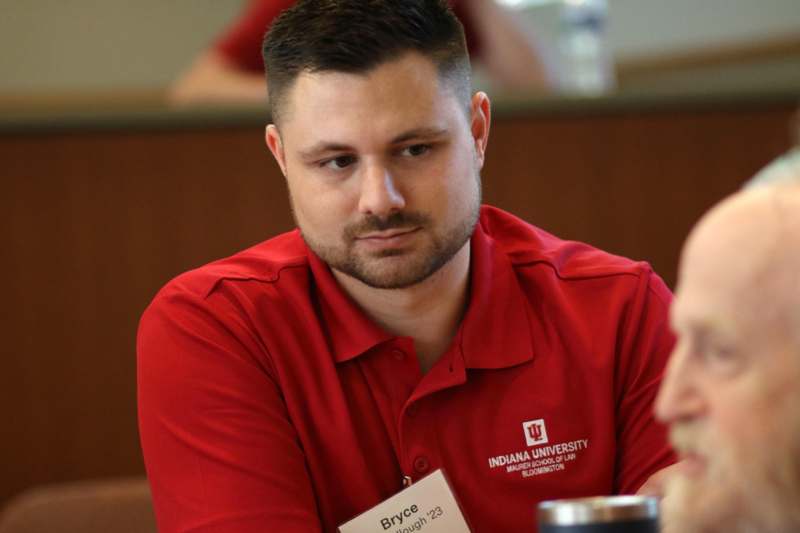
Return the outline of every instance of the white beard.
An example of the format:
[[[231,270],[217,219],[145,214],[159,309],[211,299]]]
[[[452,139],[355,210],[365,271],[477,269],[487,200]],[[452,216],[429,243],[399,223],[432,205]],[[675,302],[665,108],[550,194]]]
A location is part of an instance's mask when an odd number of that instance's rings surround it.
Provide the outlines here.
[[[789,423],[779,427],[775,420],[789,420],[776,412],[772,422],[761,420],[742,430],[742,438],[734,440],[710,436],[708,429],[697,427],[674,428],[673,439],[677,449],[700,452],[708,461],[706,470],[697,479],[678,472],[667,481],[662,506],[662,533],[800,533],[800,428],[800,423]],[[756,439],[747,439],[745,432],[760,436]]]

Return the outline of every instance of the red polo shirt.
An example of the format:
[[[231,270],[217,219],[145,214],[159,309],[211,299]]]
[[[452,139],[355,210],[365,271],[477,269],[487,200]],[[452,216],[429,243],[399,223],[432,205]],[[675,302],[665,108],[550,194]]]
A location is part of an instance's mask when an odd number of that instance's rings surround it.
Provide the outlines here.
[[[667,329],[668,290],[647,265],[612,256],[580,243],[560,240],[495,208],[484,207],[471,242],[471,289],[468,309],[451,347],[425,376],[420,371],[411,338],[395,337],[381,330],[342,292],[327,267],[306,246],[297,231],[282,235],[233,256],[177,277],[160,292],[142,318],[138,339],[140,431],[160,532],[327,532],[401,490],[403,475],[416,479],[444,467],[474,532],[534,531],[534,504],[543,499],[635,491],[652,473],[673,461],[663,428],[652,419],[652,404],[673,339]]]

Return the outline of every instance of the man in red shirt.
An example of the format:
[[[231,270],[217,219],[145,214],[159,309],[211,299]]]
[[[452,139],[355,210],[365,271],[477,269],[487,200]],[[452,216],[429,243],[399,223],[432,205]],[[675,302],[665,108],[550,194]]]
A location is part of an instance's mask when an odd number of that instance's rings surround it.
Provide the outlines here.
[[[178,104],[209,102],[225,103],[264,102],[266,93],[261,47],[265,31],[280,13],[294,4],[296,0],[250,0],[243,12],[212,46],[197,57],[193,63],[170,87],[169,99]],[[546,61],[544,46],[536,41],[511,13],[497,4],[496,0],[450,0],[450,4],[464,26],[470,55],[484,66],[492,81],[506,90],[547,91],[552,88],[555,76],[552,61]]]
[[[264,46],[274,124],[267,126],[266,142],[286,177],[298,229],[176,278],[160,292],[142,318],[138,340],[141,438],[159,525],[163,532],[328,532],[439,468],[444,470],[473,530],[479,532],[534,531],[534,507],[541,499],[634,492],[674,459],[662,427],[652,419],[652,403],[673,340],[666,326],[670,292],[647,265],[616,257],[579,243],[562,241],[498,209],[480,205],[480,177],[490,126],[490,102],[485,93],[471,94],[469,61],[461,25],[441,1],[343,0],[328,2],[303,0],[280,16]]]

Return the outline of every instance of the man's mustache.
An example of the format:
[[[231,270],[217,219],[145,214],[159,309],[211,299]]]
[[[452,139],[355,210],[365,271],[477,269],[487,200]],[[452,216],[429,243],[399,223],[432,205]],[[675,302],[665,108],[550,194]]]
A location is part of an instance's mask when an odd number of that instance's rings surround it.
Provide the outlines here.
[[[373,215],[367,215],[361,220],[346,227],[344,232],[346,239],[351,240],[366,233],[387,231],[393,229],[426,226],[429,222],[429,217],[419,212],[414,212],[398,211],[386,217],[381,217]]]
[[[673,447],[676,451],[685,453],[697,451],[701,444],[702,438],[702,433],[700,428],[696,424],[690,423],[674,424],[669,430],[669,439]]]

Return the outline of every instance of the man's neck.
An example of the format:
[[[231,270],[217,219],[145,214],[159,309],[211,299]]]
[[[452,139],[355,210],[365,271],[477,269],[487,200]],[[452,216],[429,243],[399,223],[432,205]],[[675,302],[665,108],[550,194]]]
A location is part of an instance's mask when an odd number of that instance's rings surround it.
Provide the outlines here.
[[[376,289],[333,269],[333,274],[343,288],[365,312],[369,317],[386,330],[395,335],[413,338],[416,352],[423,373],[427,372],[448,348],[458,328],[467,304],[470,260],[470,244],[468,241],[461,250],[454,255],[448,263],[422,282],[404,289]]]

